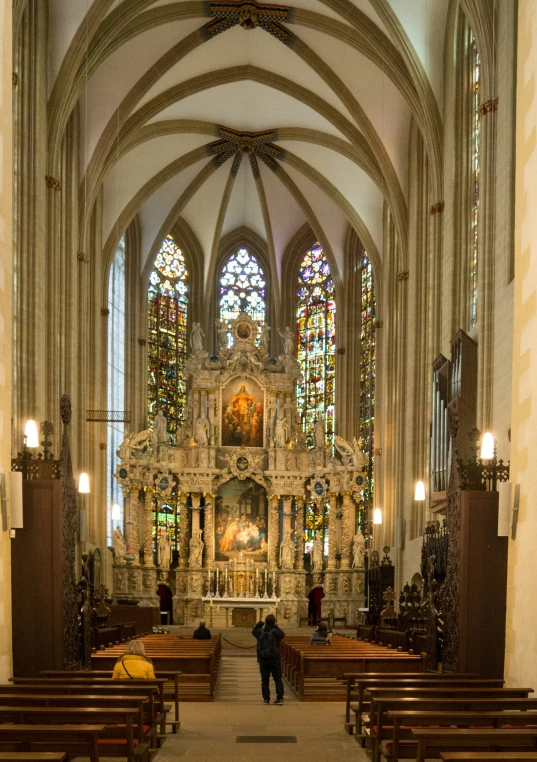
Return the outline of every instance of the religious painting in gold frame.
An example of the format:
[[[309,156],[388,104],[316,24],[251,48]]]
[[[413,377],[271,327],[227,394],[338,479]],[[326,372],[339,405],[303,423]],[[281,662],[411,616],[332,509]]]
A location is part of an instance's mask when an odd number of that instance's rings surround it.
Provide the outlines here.
[[[231,380],[222,392],[222,411],[221,432],[222,446],[241,447],[263,447],[264,417],[264,392],[255,380],[245,377],[239,377]]]
[[[246,558],[250,558],[257,562],[264,563],[268,562],[268,512],[266,489],[251,478],[242,479],[234,478],[220,485],[216,499],[215,522],[215,561],[227,561],[239,558],[240,553]]]

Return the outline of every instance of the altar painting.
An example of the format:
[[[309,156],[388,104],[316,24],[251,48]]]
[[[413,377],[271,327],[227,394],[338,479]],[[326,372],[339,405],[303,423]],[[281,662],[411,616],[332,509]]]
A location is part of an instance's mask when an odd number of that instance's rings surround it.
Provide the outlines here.
[[[268,562],[268,521],[266,489],[250,479],[240,480],[235,478],[220,486],[216,500],[215,525],[215,561],[227,561],[238,558],[241,551],[244,558],[251,558],[257,562]]]
[[[247,378],[241,378],[232,380],[222,392],[222,446],[228,446],[263,447],[263,419],[264,415],[263,398],[263,391],[255,381]]]

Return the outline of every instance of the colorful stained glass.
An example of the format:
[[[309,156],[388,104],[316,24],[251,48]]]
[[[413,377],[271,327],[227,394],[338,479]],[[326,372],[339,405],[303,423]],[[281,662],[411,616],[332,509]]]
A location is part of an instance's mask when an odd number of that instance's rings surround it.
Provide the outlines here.
[[[323,549],[324,555],[328,555],[329,539],[330,501],[324,499],[316,501],[311,500],[306,503],[305,526],[303,531],[304,543],[304,551],[306,554],[311,552],[316,532],[320,530],[323,540]]]
[[[327,443],[333,444],[335,424],[336,319],[335,291],[331,276],[329,265],[325,258],[320,244],[316,243],[304,258],[300,268],[298,280],[297,330],[298,340],[298,361],[304,378],[297,383],[297,405],[302,427],[306,434],[306,440],[309,447],[314,446],[313,431],[316,418],[324,419]]]
[[[187,344],[188,276],[183,253],[171,237],[167,237],[164,241],[155,261],[149,280],[148,299],[149,303],[148,314],[148,421],[151,422],[158,410],[162,410],[167,420],[168,437],[171,444],[176,441],[177,430],[183,420],[186,393],[184,372]]]
[[[154,497],[153,502],[152,518],[153,520],[152,531],[154,550],[157,550],[157,539],[166,534],[171,541],[172,556],[173,561],[173,554],[179,552],[180,518],[177,496],[174,489],[171,496],[165,503]]]
[[[473,63],[472,106],[472,159],[473,181],[472,206],[472,246],[470,270],[471,294],[470,319],[470,327],[475,327],[477,320],[478,278],[478,239],[479,235],[478,224],[479,195],[480,159],[480,131],[479,118],[480,96],[480,56],[474,39],[472,43]]]
[[[367,485],[363,492],[363,497],[358,504],[358,527],[367,539],[370,534],[370,515],[372,508],[374,481],[374,440],[375,406],[376,339],[375,333],[376,327],[376,307],[372,266],[364,250],[361,262],[361,322],[360,345],[360,431],[363,449],[367,453],[369,460]]]
[[[235,320],[241,311],[246,312],[254,320],[259,322],[259,330],[266,317],[266,286],[264,273],[255,256],[251,254],[245,249],[241,248],[228,259],[221,272],[219,295],[220,319],[224,321]],[[228,346],[232,346],[232,335],[228,332]]]

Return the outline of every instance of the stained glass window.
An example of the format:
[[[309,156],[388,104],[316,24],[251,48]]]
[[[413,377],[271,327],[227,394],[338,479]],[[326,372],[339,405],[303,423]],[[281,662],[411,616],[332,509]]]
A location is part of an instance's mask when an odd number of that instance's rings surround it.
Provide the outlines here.
[[[470,267],[471,295],[470,320],[470,327],[474,327],[477,321],[478,277],[478,239],[479,235],[478,224],[479,195],[480,159],[480,135],[479,118],[480,96],[480,59],[478,50],[474,39],[472,43],[473,67],[472,96],[472,188],[472,215],[471,219],[472,229],[472,246]]]
[[[125,291],[126,287],[125,270],[125,238],[121,238],[110,269],[108,289],[108,365],[107,404],[108,410],[121,411],[125,410]],[[112,476],[116,471],[119,460],[116,453],[124,438],[124,422],[108,422],[107,427],[107,545],[112,547],[112,533],[118,525],[124,534],[124,507],[122,491],[118,481]]]
[[[266,318],[266,286],[264,273],[255,256],[251,254],[245,249],[241,248],[228,259],[221,272],[219,287],[219,294],[220,320],[227,321],[236,319],[241,311],[246,312],[254,320],[259,321],[259,331]],[[228,332],[228,346],[232,345],[232,335]]]
[[[363,450],[369,457],[368,476],[366,488],[363,492],[363,497],[358,506],[358,525],[367,539],[369,527],[369,517],[372,506],[374,479],[374,440],[375,404],[376,339],[375,333],[376,319],[376,306],[372,267],[366,252],[364,251],[361,262],[361,322],[360,345],[360,432]]]
[[[172,551],[172,561],[173,559],[173,554],[179,552],[180,514],[176,490],[174,489],[171,496],[164,501],[156,497],[153,498],[153,508],[152,513],[153,523],[152,532],[154,549],[157,550],[157,540],[165,534],[170,539]]]
[[[297,330],[298,336],[298,359],[304,379],[297,383],[297,406],[308,446],[313,447],[314,443],[313,430],[316,419],[320,418],[324,420],[327,443],[332,444],[334,436],[336,344],[336,309],[335,292],[329,265],[325,258],[320,244],[316,243],[304,258],[300,267],[298,282]]]
[[[324,498],[319,500],[309,500],[306,504],[306,508],[304,534],[304,553],[310,553],[314,542],[316,532],[320,530],[323,542],[323,553],[327,557],[329,546],[329,530],[330,502]]]
[[[184,371],[187,344],[188,274],[183,253],[171,237],[166,237],[155,260],[149,279],[148,308],[148,418],[150,423],[158,410],[162,410],[167,420],[168,437],[172,444],[176,441],[177,430],[183,419],[186,393]]]

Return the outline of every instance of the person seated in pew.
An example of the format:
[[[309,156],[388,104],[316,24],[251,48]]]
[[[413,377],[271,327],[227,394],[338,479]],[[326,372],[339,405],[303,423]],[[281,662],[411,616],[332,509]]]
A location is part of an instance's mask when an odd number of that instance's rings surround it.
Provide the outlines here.
[[[132,640],[129,644],[125,653],[119,658],[114,667],[113,674],[113,679],[155,679],[155,675],[153,665],[151,661],[145,654],[145,650],[143,642],[139,640]]]
[[[193,635],[193,639],[204,640],[211,639],[211,633],[209,629],[205,625],[205,621],[201,620],[199,623],[199,627],[194,631]]]
[[[309,645],[331,645],[331,637],[328,631],[328,627],[326,621],[321,621],[316,629],[313,633],[310,639]]]

